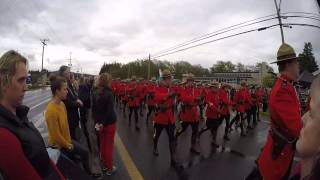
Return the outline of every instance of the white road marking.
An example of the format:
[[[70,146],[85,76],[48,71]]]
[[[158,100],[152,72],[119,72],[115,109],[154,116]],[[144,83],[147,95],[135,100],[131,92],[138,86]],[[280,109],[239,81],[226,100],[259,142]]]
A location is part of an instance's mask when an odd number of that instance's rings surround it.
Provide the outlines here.
[[[36,108],[45,103],[49,102],[51,98],[49,98],[45,100],[38,104],[31,107],[30,110],[30,111]]]

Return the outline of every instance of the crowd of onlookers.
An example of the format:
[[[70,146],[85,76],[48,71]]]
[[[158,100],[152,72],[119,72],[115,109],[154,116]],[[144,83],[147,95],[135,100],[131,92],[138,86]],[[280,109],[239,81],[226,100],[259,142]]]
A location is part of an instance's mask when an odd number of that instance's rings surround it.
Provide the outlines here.
[[[111,83],[112,77],[108,74],[101,74],[95,81],[92,79],[81,78],[79,86],[75,83],[78,81],[71,81],[71,74],[69,66],[61,66],[57,74],[50,77],[50,86],[52,94],[52,98],[49,102],[45,111],[45,121],[47,125],[48,133],[48,147],[47,147],[39,132],[27,118],[29,107],[22,105],[24,94],[27,89],[26,83],[27,75],[27,59],[15,51],[10,50],[0,57],[0,164],[0,175],[5,179],[21,179],[26,180],[49,179],[74,179],[69,173],[67,168],[63,169],[59,169],[59,164],[55,164],[48,155],[47,148],[58,150],[70,162],[75,166],[84,170],[88,178],[99,179],[106,175],[111,175],[116,172],[116,168],[113,164],[112,155],[113,141],[115,134],[115,123],[117,119],[116,114],[113,108],[113,99],[111,91]],[[91,153],[96,145],[98,149],[95,155],[100,161],[98,168],[101,170],[92,170],[89,164],[89,153]],[[92,121],[93,128],[87,127],[88,121]],[[92,139],[92,136],[96,137],[96,141]]]

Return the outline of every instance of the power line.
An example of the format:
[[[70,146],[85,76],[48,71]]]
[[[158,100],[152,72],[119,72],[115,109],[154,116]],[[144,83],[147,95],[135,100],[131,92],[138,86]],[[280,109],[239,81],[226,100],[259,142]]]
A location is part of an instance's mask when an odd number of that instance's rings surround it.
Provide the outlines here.
[[[197,40],[203,38],[207,37],[219,32],[224,31],[228,29],[232,28],[245,24],[262,19],[264,19],[270,17],[275,17],[276,15],[277,14],[273,14],[269,15],[261,17],[251,20],[246,21],[230,26],[214,31],[203,35],[201,35],[190,40],[186,41],[182,43],[168,48],[155,53],[153,54],[155,55],[163,53],[167,51],[169,51],[175,48],[180,47],[186,44]]]
[[[172,48],[169,50],[165,51],[162,53],[158,53],[158,56],[159,55],[172,51],[181,47],[183,47],[200,41],[216,36],[232,31],[245,27],[249,26],[263,22],[269,21],[272,20],[277,19],[277,17],[272,17],[274,18],[270,18],[263,20],[262,20],[252,23],[244,25],[234,28],[220,32],[213,34],[210,35],[196,40],[190,41],[190,42],[179,45],[174,48]],[[155,54],[156,55],[157,57],[157,54]]]
[[[294,26],[304,26],[318,28],[320,29],[320,26],[316,25],[309,24],[299,23],[286,23],[283,25]]]
[[[220,38],[208,41],[198,44],[181,49],[171,52],[157,56],[153,57],[153,58],[157,58],[165,56],[179,52],[183,51],[200,46],[214,42],[225,39],[237,36],[244,34],[250,33],[250,32],[266,30],[267,29],[272,28],[279,25],[280,24],[274,24],[274,25],[263,27],[251,30],[245,31],[238,33],[230,35]]]
[[[232,27],[236,27],[242,25],[240,28],[248,26],[259,23],[260,22],[264,22],[265,20],[253,23],[249,23],[251,22],[270,17],[275,17],[273,18],[269,18],[269,20],[278,18],[277,17],[277,14],[272,14],[270,15],[269,15],[261,17],[251,20],[239,23],[213,32],[198,36],[198,37],[192,39],[176,45],[160,51],[156,53],[153,54],[153,56],[158,56],[174,50],[202,40],[206,39],[210,37],[213,37],[215,33],[218,35],[223,33],[220,31],[228,30],[228,29],[231,31],[237,29]],[[305,17],[307,18],[316,20],[318,18],[315,16],[319,16],[320,19],[320,14],[319,14],[307,12],[283,12],[285,13],[281,13],[281,15],[292,14],[297,14],[314,15],[314,18],[313,16]],[[229,28],[233,28],[232,30]],[[226,31],[224,32],[228,32],[230,31]]]
[[[280,16],[283,18],[301,18],[310,19],[318,21],[320,21],[320,17],[310,16],[300,16],[302,15],[298,16],[294,16],[288,15],[290,16]]]
[[[60,38],[59,37],[56,32],[46,18],[42,17],[41,19],[44,24],[48,29],[49,33],[55,37],[55,39],[56,39],[61,42],[62,42]],[[27,1],[25,1],[25,5],[26,4],[30,7],[28,8],[34,9],[34,10],[39,12],[43,11],[36,3],[35,1],[31,0]],[[51,39],[52,41],[52,38]]]

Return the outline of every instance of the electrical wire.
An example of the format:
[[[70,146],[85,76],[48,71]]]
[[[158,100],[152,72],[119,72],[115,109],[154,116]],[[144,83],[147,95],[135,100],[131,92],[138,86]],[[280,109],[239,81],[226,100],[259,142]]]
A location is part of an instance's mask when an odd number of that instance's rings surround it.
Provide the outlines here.
[[[229,38],[245,34],[256,31],[260,31],[275,27],[275,26],[279,26],[279,24],[274,24],[274,25],[263,27],[242,32],[230,35],[220,38],[208,41],[198,44],[188,47],[171,52],[164,54],[153,57],[153,58],[157,58],[165,56],[179,52],[183,51],[200,46],[214,42]]]

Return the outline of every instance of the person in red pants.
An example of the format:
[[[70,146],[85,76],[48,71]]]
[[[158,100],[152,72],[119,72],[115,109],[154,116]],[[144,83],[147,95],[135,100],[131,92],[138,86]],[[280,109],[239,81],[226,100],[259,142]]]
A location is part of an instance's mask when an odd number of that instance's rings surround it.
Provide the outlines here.
[[[113,152],[114,139],[116,128],[116,123],[117,117],[114,108],[114,100],[111,87],[111,83],[112,79],[111,75],[107,73],[102,73],[97,80],[97,90],[96,94],[93,99],[92,114],[93,118],[96,122],[95,129],[99,132],[100,146],[100,155],[102,163],[104,167],[102,167],[102,171],[108,175],[111,175],[115,173],[117,168],[113,164],[112,152]]]

